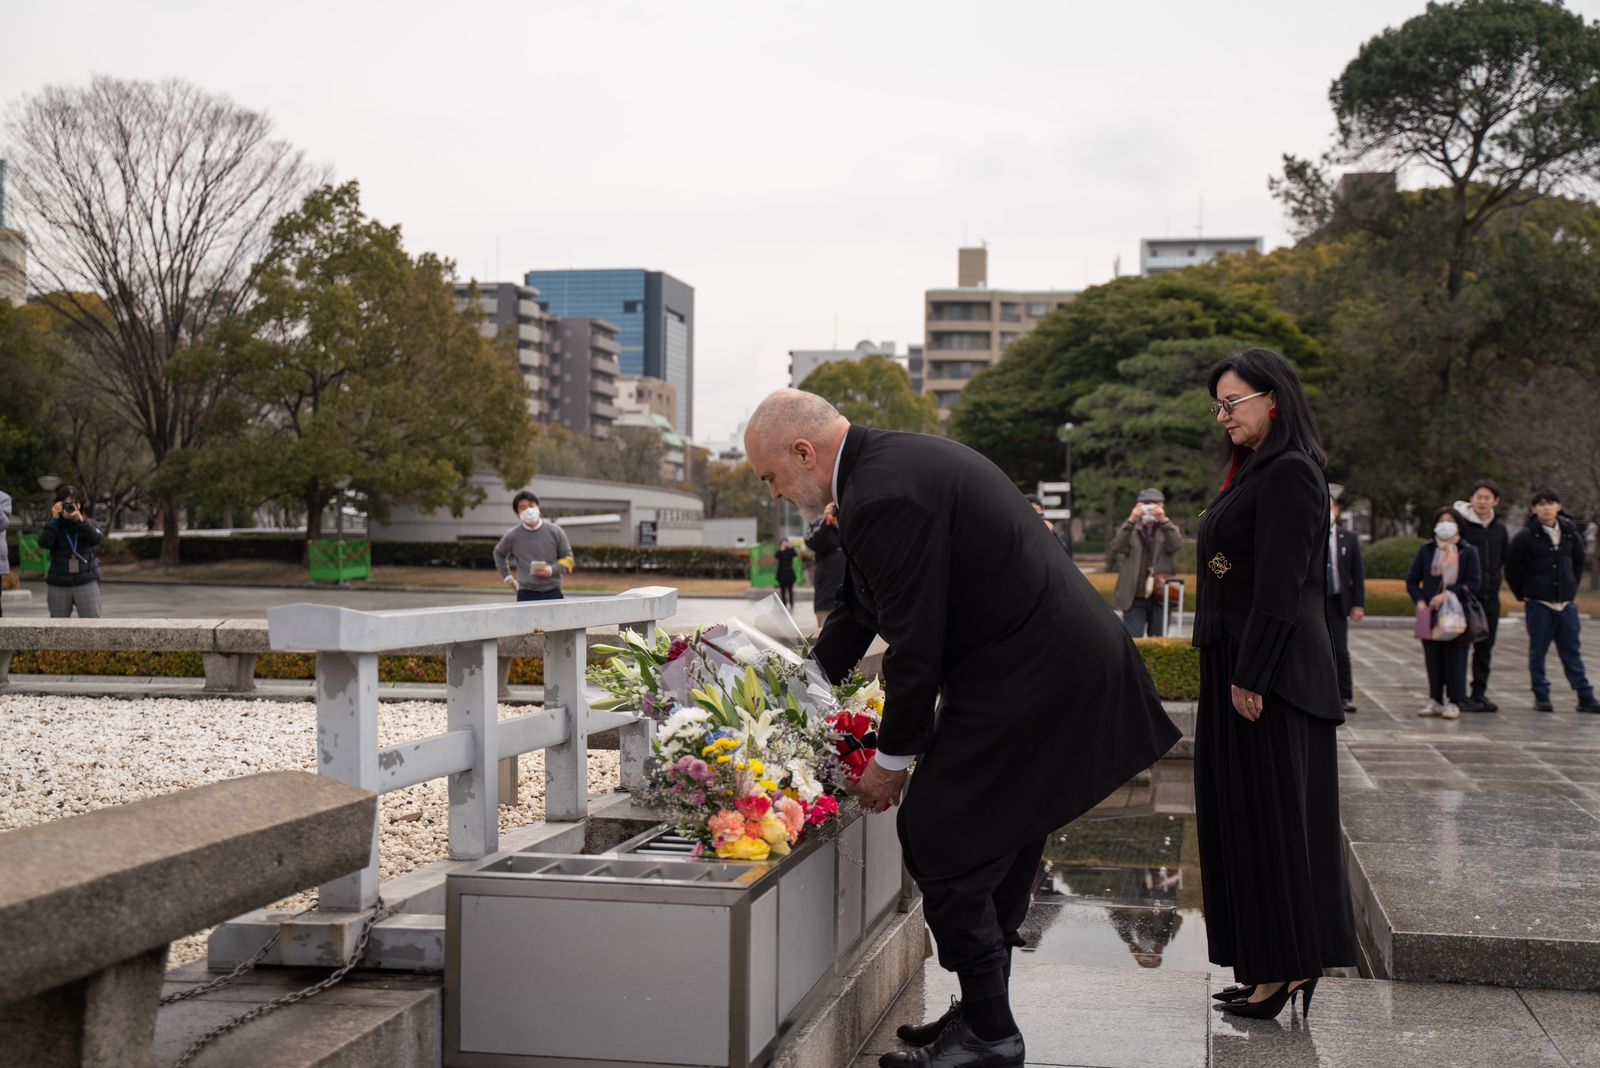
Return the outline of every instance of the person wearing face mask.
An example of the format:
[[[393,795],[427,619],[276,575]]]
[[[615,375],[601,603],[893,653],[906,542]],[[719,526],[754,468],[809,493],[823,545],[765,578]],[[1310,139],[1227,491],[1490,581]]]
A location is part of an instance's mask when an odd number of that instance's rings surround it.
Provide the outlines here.
[[[1472,645],[1470,694],[1460,711],[1491,713],[1498,712],[1498,705],[1487,698],[1486,691],[1501,610],[1500,595],[1504,563],[1509,543],[1507,525],[1496,515],[1501,495],[1495,484],[1488,480],[1480,480],[1474,485],[1468,500],[1455,502],[1454,509],[1463,521],[1462,538],[1479,552],[1483,573],[1483,587],[1478,593],[1488,624],[1488,637]]]
[[[1407,592],[1415,603],[1429,605],[1435,620],[1446,599],[1446,592],[1454,592],[1464,605],[1468,592],[1482,588],[1482,568],[1478,550],[1461,539],[1462,520],[1452,507],[1440,507],[1434,515],[1433,538],[1419,548],[1406,578]],[[1454,636],[1441,640],[1422,641],[1429,686],[1429,701],[1418,712],[1419,716],[1458,719],[1467,695],[1466,676],[1469,645]]]
[[[1118,581],[1112,597],[1112,607],[1121,613],[1124,625],[1133,638],[1164,636],[1166,578],[1176,572],[1175,558],[1182,546],[1182,534],[1164,511],[1164,494],[1157,488],[1148,488],[1139,492],[1130,516],[1115,532],[1108,548],[1108,556],[1117,563]]]
[[[1600,713],[1600,705],[1586,674],[1581,654],[1580,615],[1575,600],[1586,554],[1583,539],[1575,523],[1563,514],[1560,499],[1552,490],[1536,492],[1525,528],[1512,539],[1506,557],[1506,577],[1514,595],[1525,604],[1525,622],[1529,638],[1529,672],[1537,712],[1553,712],[1545,661],[1552,641],[1556,646],[1567,680],[1579,697],[1578,712]]]
[[[505,583],[517,591],[518,602],[562,599],[562,579],[574,569],[574,556],[567,536],[555,523],[542,519],[538,497],[523,490],[514,497],[512,507],[520,522],[500,539],[493,552],[494,561]]]

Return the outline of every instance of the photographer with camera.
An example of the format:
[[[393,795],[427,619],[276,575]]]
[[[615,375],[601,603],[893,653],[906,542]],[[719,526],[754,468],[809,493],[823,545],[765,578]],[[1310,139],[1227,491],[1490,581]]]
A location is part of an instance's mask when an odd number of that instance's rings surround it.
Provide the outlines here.
[[[49,615],[53,618],[69,618],[75,608],[80,619],[99,618],[101,614],[100,574],[94,547],[102,542],[103,534],[86,512],[75,487],[63,484],[57,488],[50,518],[39,534],[39,546],[50,551],[50,564],[46,578]]]
[[[1164,633],[1166,604],[1169,597],[1167,582],[1176,572],[1176,556],[1182,546],[1182,531],[1167,517],[1164,507],[1164,495],[1159,489],[1149,488],[1139,492],[1130,516],[1115,532],[1108,548],[1108,560],[1117,566],[1119,578],[1112,600],[1112,607],[1121,613],[1125,628],[1132,637],[1161,637]]]

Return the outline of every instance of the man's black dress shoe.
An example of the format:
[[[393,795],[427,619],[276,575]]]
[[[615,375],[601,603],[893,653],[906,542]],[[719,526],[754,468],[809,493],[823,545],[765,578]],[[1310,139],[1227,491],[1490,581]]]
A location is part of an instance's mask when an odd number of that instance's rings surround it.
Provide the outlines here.
[[[1354,714],[1358,712],[1357,706],[1351,701],[1344,701],[1342,707],[1343,714]]]
[[[1458,705],[1460,711],[1464,713],[1479,713],[1486,712],[1489,710],[1481,699],[1474,697],[1469,697]]]
[[[1576,707],[1576,711],[1583,713],[1600,713],[1600,702],[1592,695],[1585,698],[1580,698],[1579,702]]]
[[[1483,694],[1470,695],[1468,703],[1460,706],[1462,711],[1478,711],[1488,713],[1496,713],[1499,709],[1498,705]],[[1468,708],[1468,704],[1473,704],[1479,707]]]
[[[1539,712],[1554,712],[1553,705],[1549,697],[1540,697],[1536,696],[1534,704],[1535,710]]]
[[[934,1041],[940,1034],[948,1023],[962,1015],[961,1001],[952,995],[950,1006],[944,1014],[935,1020],[918,1025],[900,1025],[895,1033],[899,1039],[914,1047],[924,1046]]]
[[[1020,1033],[992,1042],[985,1042],[973,1034],[966,1020],[959,1017],[952,1020],[932,1043],[907,1051],[892,1051],[881,1056],[879,1062],[880,1068],[1021,1068],[1025,1063],[1025,1045]]]

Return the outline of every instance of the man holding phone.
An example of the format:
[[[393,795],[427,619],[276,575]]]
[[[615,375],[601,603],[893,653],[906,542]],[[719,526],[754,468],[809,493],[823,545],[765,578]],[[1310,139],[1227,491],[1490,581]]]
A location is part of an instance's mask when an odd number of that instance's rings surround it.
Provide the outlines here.
[[[517,601],[527,601],[563,599],[562,577],[573,570],[575,561],[568,538],[558,525],[543,518],[538,499],[533,493],[525,490],[515,495],[512,506],[520,522],[503,536],[493,550],[494,562],[506,584],[517,591]]]
[[[103,534],[85,511],[79,494],[73,486],[64,484],[57,488],[50,518],[39,534],[39,546],[50,551],[50,564],[46,577],[48,610],[51,618],[70,618],[75,609],[79,618],[99,618],[101,614],[100,574],[94,548],[102,542]]]
[[[1118,582],[1112,598],[1112,607],[1121,613],[1126,630],[1134,638],[1163,636],[1165,621],[1165,579],[1176,572],[1176,557],[1183,543],[1181,531],[1168,517],[1164,508],[1164,494],[1157,488],[1148,488],[1139,492],[1129,517],[1115,532],[1108,548],[1108,557],[1118,570]]]

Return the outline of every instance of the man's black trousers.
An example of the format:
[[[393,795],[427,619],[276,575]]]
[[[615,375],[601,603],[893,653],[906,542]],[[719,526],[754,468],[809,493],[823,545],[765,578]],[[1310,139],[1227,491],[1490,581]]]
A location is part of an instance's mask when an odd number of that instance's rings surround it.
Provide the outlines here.
[[[974,1001],[1007,996],[1010,949],[1024,945],[1019,930],[1027,914],[1045,845],[1043,839],[1014,852],[985,862],[972,869],[952,876],[928,877],[920,873],[909,849],[905,851],[905,864],[922,892],[925,918],[935,940],[940,966],[958,975],[964,1001]]]
[[[1496,640],[1501,611],[1500,599],[1497,595],[1480,598],[1489,625],[1488,638],[1472,645],[1470,696],[1479,700],[1484,699],[1491,670],[1492,653]]]
[[[1353,683],[1351,662],[1348,644],[1349,620],[1343,608],[1343,598],[1329,597],[1326,601],[1326,614],[1335,654],[1338,683],[1342,700],[1347,704],[1353,702]]]

